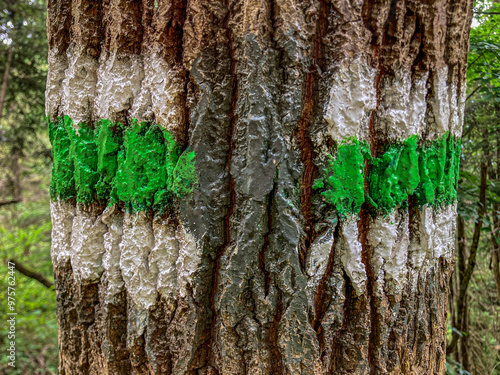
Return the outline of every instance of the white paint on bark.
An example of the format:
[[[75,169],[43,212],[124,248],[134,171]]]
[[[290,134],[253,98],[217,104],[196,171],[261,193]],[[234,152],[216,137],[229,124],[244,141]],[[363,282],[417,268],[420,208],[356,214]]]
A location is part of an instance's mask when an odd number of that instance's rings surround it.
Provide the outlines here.
[[[114,52],[101,54],[100,65],[98,70],[98,74],[96,106],[96,118],[101,119],[110,119],[114,121],[118,115],[131,109],[134,98],[138,95],[144,75],[144,70],[141,56],[133,55],[122,56]]]
[[[429,104],[432,110],[433,119],[428,119],[430,127],[428,130],[428,139],[430,140],[435,139],[441,136],[446,132],[450,130],[450,102],[449,87],[455,84],[448,82],[448,67],[446,66],[433,72],[431,83],[433,96],[429,98]],[[456,101],[454,105],[459,105]]]
[[[329,227],[327,231],[316,239],[314,243],[312,244],[307,257],[306,265],[307,275],[310,276],[309,282],[314,280],[319,281],[325,272],[329,257],[333,244],[334,239],[333,234],[334,227]]]
[[[458,97],[458,123],[454,124],[451,130],[452,134],[456,136],[457,138],[461,138],[462,134],[463,127],[464,121],[465,107],[467,95],[467,83],[465,79],[460,87]]]
[[[435,208],[425,205],[420,209],[419,232],[419,242],[412,242],[410,245],[410,260],[413,268],[418,269],[428,266],[437,266],[440,257],[450,261],[453,256],[455,245],[456,214],[457,204]]]
[[[367,236],[367,240],[372,252],[370,259],[370,264],[376,278],[381,281],[381,285],[385,285],[385,293],[392,295],[400,295],[406,282],[407,268],[406,266],[408,254],[409,237],[408,222],[408,215],[402,216],[394,212],[385,216],[380,215],[371,223],[369,232]]]
[[[375,109],[376,103],[375,79],[377,70],[369,66],[365,58],[359,57],[347,64],[341,65],[334,74],[332,78],[332,85],[330,89],[328,101],[325,108],[324,117],[328,125],[328,132],[333,140],[339,141],[349,137],[357,136],[360,139],[368,139],[368,122],[371,111]]]
[[[196,286],[192,284],[193,280],[193,276],[201,262],[201,246],[198,246],[196,239],[186,228],[182,223],[180,223],[175,234],[179,245],[179,255],[176,262],[177,276],[177,285],[179,293],[182,298],[186,296],[188,292],[188,285],[194,288]]]
[[[69,259],[70,259],[72,251],[71,246],[71,236],[73,225],[73,219],[75,215],[75,207],[73,204],[60,200],[50,202],[51,209],[52,229],[51,257],[54,267],[55,267]]]
[[[362,261],[362,247],[359,239],[358,220],[358,216],[352,216],[341,224],[339,244],[339,251],[344,269],[349,278],[358,296],[366,292],[366,280],[367,279],[365,267]]]
[[[141,86],[140,91],[134,100],[131,112],[131,116],[138,119],[139,121],[154,120],[168,130],[181,126],[183,121],[184,104],[181,102],[184,94],[184,80],[179,70],[171,67],[161,56],[159,52],[151,52],[144,58],[144,68],[145,76]]]
[[[151,250],[154,246],[154,240],[152,224],[146,213],[142,212],[136,213],[125,213],[123,227],[123,235],[122,240],[119,246],[120,250],[120,265],[121,271],[127,290],[133,301],[139,308],[146,310],[156,302],[157,294],[156,287],[158,270],[154,264],[150,266],[150,254]]]
[[[46,115],[49,115],[53,121],[61,112],[60,108],[61,104],[63,82],[65,78],[65,72],[68,67],[68,59],[66,55],[61,53],[56,49],[50,49],[48,56],[48,67],[46,88],[45,97],[45,109]]]
[[[409,255],[411,269],[419,270],[427,263],[425,259],[429,259],[432,255],[432,234],[434,231],[433,208],[426,205],[420,207],[417,233],[415,233],[415,239],[410,242]]]
[[[120,263],[120,243],[122,239],[124,214],[114,205],[107,208],[102,215],[102,222],[108,227],[108,231],[104,235],[104,243],[105,253],[103,257],[103,267],[106,271],[107,279],[106,302],[112,301],[113,297],[123,290],[124,282],[121,274]]]
[[[325,233],[318,237],[311,246],[310,250],[307,255],[306,264],[306,274],[309,276],[307,280],[307,288],[306,288],[310,305],[314,307],[314,300],[318,285],[326,271],[330,254],[331,253],[334,241],[334,236],[335,225],[328,227]]]
[[[441,256],[448,261],[452,259],[455,244],[456,214],[457,206],[455,204],[438,208],[434,210],[434,223],[435,229],[433,235],[433,258],[436,264]]]
[[[424,119],[427,106],[426,99],[428,73],[421,78],[412,82],[412,74],[409,69],[407,70],[397,70],[392,76],[385,76],[384,80],[381,84],[381,94],[379,106],[377,110],[377,116],[378,120],[377,125],[384,134],[392,141],[403,141],[412,135],[419,133],[423,126]]]
[[[160,294],[167,298],[177,297],[177,272],[176,263],[179,253],[179,244],[175,236],[174,228],[171,222],[158,218],[153,221],[154,244],[155,244],[151,252],[151,263],[156,265],[158,270],[157,285],[157,289]]]
[[[62,104],[63,114],[69,116],[73,121],[76,126],[81,122],[89,123],[92,119],[93,108],[96,92],[98,61],[73,45],[67,50],[68,61],[69,65],[65,73],[65,78],[63,82]]]
[[[104,241],[104,235],[107,231],[107,226],[102,222],[101,217],[94,214],[85,209],[83,205],[77,203],[76,214],[73,220],[73,224],[71,240],[72,253],[71,262],[74,274],[75,280],[79,282],[98,282],[103,271],[102,259],[105,252]]]

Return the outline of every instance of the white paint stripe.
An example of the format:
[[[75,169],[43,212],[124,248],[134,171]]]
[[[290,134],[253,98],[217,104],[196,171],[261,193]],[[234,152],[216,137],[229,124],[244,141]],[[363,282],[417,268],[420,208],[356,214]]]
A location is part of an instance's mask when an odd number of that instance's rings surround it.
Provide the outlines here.
[[[153,228],[155,244],[151,252],[151,263],[155,263],[158,270],[157,287],[158,292],[163,296],[167,298],[177,297],[177,274],[176,263],[179,253],[179,245],[175,235],[173,224],[169,221],[158,218],[153,221]]]
[[[407,281],[407,263],[409,239],[408,217],[406,214],[402,216],[396,211],[386,216],[379,215],[371,224],[367,239],[372,251],[370,262],[374,275],[384,287],[386,294],[395,295],[400,295]]]
[[[71,250],[71,234],[73,226],[73,219],[75,215],[75,206],[65,201],[57,200],[50,203],[51,208],[52,228],[52,234],[51,255],[53,264],[55,268],[60,264],[70,259],[72,251]]]
[[[341,237],[339,241],[339,252],[344,269],[350,280],[355,290],[357,295],[365,294],[366,290],[366,275],[365,266],[362,261],[362,246],[359,240],[358,220],[358,216],[351,216],[350,218],[342,223],[341,232]]]
[[[423,128],[423,122],[427,106],[426,99],[427,90],[426,87],[428,74],[412,82],[412,74],[410,69],[405,70],[398,70],[391,76],[385,76],[381,84],[380,90],[381,94],[379,106],[377,112],[378,121],[376,123],[382,134],[386,134],[389,140],[394,141],[403,141],[415,134],[419,134]]]
[[[107,231],[107,227],[101,220],[101,216],[97,217],[93,214],[87,211],[83,205],[77,203],[76,214],[73,220],[73,224],[71,240],[72,253],[71,262],[75,278],[77,282],[98,282],[103,271],[102,259],[105,252],[104,243],[104,235]]]
[[[145,76],[140,89],[134,100],[131,112],[131,116],[141,121],[150,120],[154,119],[159,124],[163,127],[170,130],[182,126],[184,108],[181,99],[184,94],[184,80],[181,75],[181,72],[174,69],[163,59],[159,53],[149,52],[144,59],[144,68]]]
[[[340,141],[346,138],[355,136],[359,139],[369,139],[368,132],[368,122],[372,111],[376,106],[375,82],[377,70],[369,66],[364,58],[358,57],[349,63],[340,65],[332,77],[332,84],[329,95],[329,99],[324,112],[324,118],[328,124],[328,132],[333,140]]]
[[[52,121],[63,111],[60,110],[62,94],[62,88],[65,75],[65,71],[68,67],[68,59],[66,55],[61,53],[56,49],[50,49],[48,56],[48,69],[45,96],[45,109],[46,115],[50,115]]]
[[[189,284],[193,289],[197,286],[191,284],[193,280],[193,275],[198,268],[201,262],[201,245],[198,245],[194,236],[187,230],[185,226],[181,223],[177,229],[175,234],[179,245],[179,255],[176,262],[177,274],[177,281],[180,297],[185,297],[187,294]]]
[[[106,293],[106,301],[108,302],[112,301],[113,297],[123,290],[124,282],[121,274],[120,263],[120,243],[122,239],[124,214],[114,205],[107,208],[102,215],[102,222],[107,225],[108,230],[104,235],[104,243],[105,253],[103,257],[103,267],[106,271],[108,283]]]
[[[141,309],[147,310],[151,306],[155,304],[157,296],[156,285],[158,272],[155,264],[150,264],[150,252],[154,245],[154,241],[152,223],[144,212],[137,213],[125,213],[123,227],[123,235],[122,240],[119,246],[120,250],[120,265],[122,276],[126,285],[127,290],[134,303]]]
[[[99,61],[100,65],[98,70],[97,93],[95,108],[96,119],[109,119],[113,120],[124,111],[130,111],[134,99],[140,91],[142,81],[144,78],[144,71],[142,57],[137,55],[122,56],[114,52],[102,53]]]
[[[96,93],[97,73],[98,64],[96,59],[88,55],[74,46],[71,46],[67,52],[69,66],[65,73],[62,92],[62,108],[63,114],[69,116],[77,127],[80,122],[88,122],[92,120],[92,116],[94,101]]]

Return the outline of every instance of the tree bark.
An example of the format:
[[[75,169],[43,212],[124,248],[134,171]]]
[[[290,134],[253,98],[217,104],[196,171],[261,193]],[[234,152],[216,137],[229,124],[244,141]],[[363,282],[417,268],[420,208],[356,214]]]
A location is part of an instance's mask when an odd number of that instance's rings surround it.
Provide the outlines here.
[[[48,0],[49,70],[45,103],[54,150],[52,197],[52,253],[57,291],[61,374],[444,374],[446,367],[446,306],[449,276],[453,269],[456,204],[457,143],[461,133],[466,92],[465,74],[472,1],[293,1],[106,0]],[[193,154],[196,172],[189,189],[177,189],[184,180]],[[160,192],[170,194],[168,204],[156,206]],[[173,170],[167,169],[171,155],[178,159]],[[150,188],[166,174],[165,183],[158,189]],[[169,152],[173,136],[178,154]],[[109,186],[108,196],[98,195]]]

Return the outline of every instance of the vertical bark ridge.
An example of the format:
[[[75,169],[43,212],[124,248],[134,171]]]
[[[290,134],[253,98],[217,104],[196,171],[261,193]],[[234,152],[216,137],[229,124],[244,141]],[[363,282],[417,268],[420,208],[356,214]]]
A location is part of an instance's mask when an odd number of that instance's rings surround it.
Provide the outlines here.
[[[325,344],[324,341],[324,332],[321,324],[331,302],[330,297],[327,292],[328,283],[337,264],[335,264],[338,260],[338,254],[336,257],[336,243],[340,235],[339,224],[336,225],[334,232],[334,238],[332,244],[325,271],[318,285],[316,292],[314,303],[314,308],[315,314],[313,326],[314,330],[316,331],[320,348],[320,353],[322,352]]]
[[[127,327],[127,305],[126,292],[123,290],[113,298],[113,302],[105,303],[106,296],[100,296],[100,319],[102,326],[98,328],[103,331],[101,348],[102,346],[103,358],[101,358],[105,371],[110,374],[118,374],[127,373],[131,371],[130,355],[126,345]],[[106,283],[103,283],[105,288],[101,288],[100,293],[106,293]]]
[[[234,84],[231,72],[231,59],[227,37],[227,31],[224,27],[228,11],[225,1],[212,2],[210,8],[199,2],[188,2],[183,38],[184,51],[183,58],[185,68],[189,70],[194,92],[190,107],[191,125],[190,148],[197,153],[196,163],[199,170],[200,189],[194,192],[193,200],[181,213],[181,220],[186,223],[192,232],[199,235],[208,234],[201,243],[202,262],[199,274],[202,284],[193,290],[194,303],[199,307],[193,311],[191,304],[185,306],[185,316],[188,322],[196,322],[194,341],[183,344],[188,357],[187,366],[188,371],[214,371],[209,353],[212,349],[212,324],[214,311],[210,308],[212,303],[214,269],[214,260],[226,241],[225,219],[230,201],[230,196],[227,163],[227,156],[231,147],[228,141],[228,135],[232,120],[229,115],[231,109]],[[188,352],[189,345],[193,346],[192,353]],[[183,371],[180,367],[175,371]]]
[[[53,120],[62,114],[61,92],[60,88],[65,75],[65,71],[68,66],[68,60],[66,54],[69,44],[70,36],[67,30],[71,28],[72,18],[71,8],[72,6],[71,0],[59,1],[52,0],[47,2],[47,32],[49,48],[47,81],[46,90],[46,114]]]
[[[158,1],[156,10],[153,3],[150,4],[150,25],[145,27],[142,45],[142,53],[144,57],[144,65],[145,75],[141,89],[141,98],[134,105],[133,111],[140,117],[153,120],[170,130],[179,143],[185,148],[188,146],[190,125],[189,102],[192,96],[189,72],[184,65],[184,32],[187,15],[187,0]],[[164,92],[157,93],[158,85]]]
[[[68,349],[60,352],[60,360],[62,365],[60,370],[63,375],[76,373],[87,374],[93,373],[93,359],[98,358],[99,345],[96,339],[96,329],[92,327],[95,321],[95,310],[98,291],[98,286],[95,284],[77,286],[73,282],[73,274],[71,265],[68,259],[64,265],[60,263],[55,272],[58,301],[58,322],[62,329],[59,336],[60,345]]]
[[[299,253],[299,259],[302,271],[305,272],[306,265],[305,265],[310,246],[314,241],[316,236],[315,225],[315,221],[312,204],[312,187],[317,171],[317,167],[314,161],[316,154],[310,132],[316,117],[317,103],[317,81],[320,73],[318,71],[323,64],[323,39],[328,28],[328,9],[325,1],[319,1],[317,8],[317,21],[316,28],[312,42],[313,47],[312,56],[312,63],[305,78],[304,89],[304,96],[302,102],[302,113],[296,127],[295,134],[300,150],[300,155],[304,170],[300,183],[301,198],[300,196],[301,211],[305,221],[305,225],[304,236]]]
[[[214,262],[214,268],[212,275],[212,288],[210,296],[210,309],[212,313],[212,319],[210,327],[210,338],[207,345],[208,349],[207,359],[217,375],[219,373],[216,363],[214,362],[213,349],[216,328],[217,316],[215,305],[220,267],[221,258],[231,243],[231,223],[237,201],[237,197],[235,189],[235,181],[231,171],[232,159],[235,147],[233,139],[236,121],[236,107],[238,99],[238,90],[237,63],[234,50],[234,40],[232,32],[228,26],[232,16],[232,11],[230,6],[225,19],[224,24],[227,31],[226,37],[228,44],[228,50],[230,61],[230,71],[232,86],[232,90],[231,105],[229,113],[229,124],[227,138],[227,142],[229,146],[226,162],[226,171],[228,183],[229,199],[229,203],[227,212],[224,218],[224,242],[216,254]],[[227,2],[228,7],[231,3]]]

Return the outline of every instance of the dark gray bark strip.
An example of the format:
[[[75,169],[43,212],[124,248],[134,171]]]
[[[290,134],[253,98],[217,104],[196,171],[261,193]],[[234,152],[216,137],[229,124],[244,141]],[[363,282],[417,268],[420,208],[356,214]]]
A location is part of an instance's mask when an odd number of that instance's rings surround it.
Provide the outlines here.
[[[227,138],[227,142],[229,146],[226,162],[226,171],[228,179],[229,201],[227,212],[224,218],[224,242],[216,254],[214,262],[214,268],[212,272],[212,289],[210,295],[210,309],[212,312],[212,319],[210,327],[210,339],[207,344],[208,352],[207,357],[216,374],[218,374],[217,365],[213,361],[213,349],[217,317],[215,305],[215,301],[217,293],[221,257],[231,244],[231,222],[234,212],[237,199],[235,188],[235,181],[231,170],[233,153],[235,146],[233,139],[236,121],[236,107],[238,99],[238,90],[237,61],[235,57],[233,34],[229,25],[230,20],[232,16],[232,10],[227,1],[228,11],[224,23],[224,27],[226,31],[226,36],[228,43],[228,49],[230,61],[230,71],[232,86],[232,90],[231,105],[229,113],[229,124]]]

